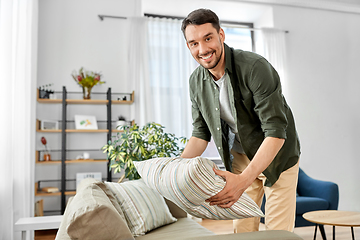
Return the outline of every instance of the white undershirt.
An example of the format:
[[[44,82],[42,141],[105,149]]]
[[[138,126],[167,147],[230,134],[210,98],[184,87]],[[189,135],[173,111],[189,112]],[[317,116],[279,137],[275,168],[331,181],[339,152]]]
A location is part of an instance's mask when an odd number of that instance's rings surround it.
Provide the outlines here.
[[[219,96],[220,112],[220,116],[229,126],[231,130],[235,135],[235,139],[233,147],[233,151],[234,150],[240,153],[244,153],[244,151],[241,144],[240,139],[238,132],[232,112],[230,103],[229,98],[228,90],[229,76],[226,72],[220,79],[216,81],[214,80],[219,89]]]

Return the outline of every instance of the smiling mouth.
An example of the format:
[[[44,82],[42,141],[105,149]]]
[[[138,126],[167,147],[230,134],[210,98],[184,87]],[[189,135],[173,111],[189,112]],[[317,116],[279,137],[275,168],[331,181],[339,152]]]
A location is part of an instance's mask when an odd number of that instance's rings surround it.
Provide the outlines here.
[[[200,56],[201,59],[206,60],[210,59],[213,55],[213,53],[210,54],[205,56]]]

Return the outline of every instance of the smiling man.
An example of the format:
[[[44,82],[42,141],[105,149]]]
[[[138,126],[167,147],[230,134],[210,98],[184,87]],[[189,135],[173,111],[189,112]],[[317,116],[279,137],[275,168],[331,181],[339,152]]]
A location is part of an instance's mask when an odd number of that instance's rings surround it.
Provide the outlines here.
[[[192,104],[193,133],[181,156],[185,158],[191,158],[202,155],[212,136],[225,166],[227,171],[214,170],[216,174],[226,179],[226,186],[222,191],[207,200],[212,205],[228,208],[238,200],[245,190],[260,207],[265,192],[266,199],[265,224],[267,229],[293,231],[295,218],[296,189],[300,154],[300,146],[292,113],[283,96],[279,77],[276,71],[267,60],[256,54],[240,50],[235,50],[224,44],[225,34],[219,23],[219,19],[215,13],[207,9],[199,9],[192,12],[183,20],[182,29],[187,45],[193,57],[200,65],[193,73],[190,78],[190,96]],[[234,232],[258,231],[260,218],[234,220]]]

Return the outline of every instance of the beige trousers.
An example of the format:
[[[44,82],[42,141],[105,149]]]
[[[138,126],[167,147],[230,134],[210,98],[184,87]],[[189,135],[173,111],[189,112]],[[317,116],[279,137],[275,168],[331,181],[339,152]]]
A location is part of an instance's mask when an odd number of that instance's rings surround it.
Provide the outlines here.
[[[296,199],[296,190],[298,177],[299,161],[296,165],[285,171],[281,174],[277,182],[271,187],[264,186],[266,178],[262,173],[258,177],[246,191],[246,192],[256,203],[260,208],[262,203],[264,192],[266,197],[265,212],[265,224],[266,230],[285,230],[293,232],[295,223]],[[260,217],[254,218],[238,219],[233,221],[234,233],[259,231]],[[234,157],[232,167],[233,165],[233,172],[239,174],[244,170],[250,162],[246,155],[231,151]]]

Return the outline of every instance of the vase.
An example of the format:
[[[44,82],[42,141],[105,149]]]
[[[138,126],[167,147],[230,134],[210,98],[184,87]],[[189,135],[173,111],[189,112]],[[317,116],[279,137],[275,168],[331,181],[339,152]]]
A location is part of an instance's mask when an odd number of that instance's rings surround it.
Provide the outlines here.
[[[91,89],[93,88],[89,87],[83,87],[83,99],[91,99]]]
[[[51,161],[51,155],[49,153],[45,153],[44,156],[44,161]]]

